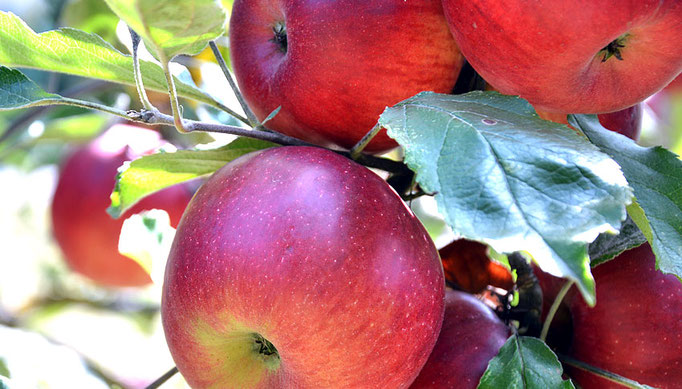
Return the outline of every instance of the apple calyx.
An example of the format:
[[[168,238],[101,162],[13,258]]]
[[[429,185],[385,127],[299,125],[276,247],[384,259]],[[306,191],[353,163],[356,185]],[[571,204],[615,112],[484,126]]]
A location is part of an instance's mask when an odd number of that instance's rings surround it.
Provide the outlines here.
[[[257,333],[253,333],[254,343],[254,351],[255,351],[263,356],[264,360],[279,360],[279,354],[275,346],[261,335]]]
[[[629,34],[624,34],[612,41],[606,46],[600,50],[599,54],[603,53],[603,57],[601,62],[606,62],[609,58],[614,57],[621,61],[623,60],[621,52],[621,49],[625,48],[625,42],[629,36]]]
[[[288,49],[287,35],[286,26],[283,21],[278,21],[273,27],[274,36],[271,40],[277,47],[282,53],[286,53]]]

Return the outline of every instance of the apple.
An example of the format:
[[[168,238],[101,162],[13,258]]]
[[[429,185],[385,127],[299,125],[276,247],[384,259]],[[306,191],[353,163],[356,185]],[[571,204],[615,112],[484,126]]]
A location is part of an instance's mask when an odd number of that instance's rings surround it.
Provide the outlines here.
[[[643,113],[641,104],[637,104],[619,111],[609,113],[599,114],[598,118],[601,125],[610,130],[626,136],[634,140],[637,140],[641,131]],[[567,124],[567,114],[537,111],[538,115],[545,120],[550,120],[558,123]]]
[[[434,388],[444,388],[475,389],[487,367],[490,360],[495,357],[510,335],[509,329],[493,312],[490,308],[470,294],[458,291],[448,290],[445,296],[445,311],[442,329],[435,346],[426,364],[412,385],[411,389]]]
[[[549,112],[572,113],[602,113],[618,111],[637,104],[664,87],[682,71],[682,32],[682,2],[675,0],[642,0],[625,2],[616,0],[584,0],[580,1],[548,0],[529,1],[525,0],[442,0],[445,14],[452,33],[465,58],[483,78],[493,84],[504,94],[519,95],[541,110]]]
[[[510,291],[514,286],[514,281],[511,272],[503,265],[491,259],[488,255],[488,246],[478,242],[465,239],[457,239],[440,249],[439,253],[443,266],[446,281],[460,290],[475,294],[483,292],[489,285]]]
[[[645,244],[625,252],[614,259],[592,269],[596,284],[597,305],[590,309],[576,292],[569,304],[573,318],[574,334],[570,353],[574,358],[600,368],[657,388],[679,388],[682,381],[682,283],[673,274],[664,274],[656,270],[654,255],[649,245]],[[620,388],[620,386],[590,373],[576,369],[570,369],[571,376],[583,389],[598,388]]]
[[[423,226],[386,182],[373,172],[332,151],[311,147],[280,147],[247,154],[219,169],[199,190],[190,203],[178,227],[166,267],[161,306],[162,321],[169,349],[181,374],[193,388],[286,388],[359,387],[406,388],[422,369],[436,341],[443,319],[445,281],[437,250]]]
[[[112,219],[106,211],[110,203],[110,198],[118,168],[125,162],[156,149],[162,145],[161,137],[154,131],[128,125],[119,124],[112,127],[92,142],[78,149],[66,159],[61,169],[51,208],[51,217],[54,236],[64,255],[66,261],[71,269],[101,285],[114,287],[141,286],[151,282],[150,277],[138,263],[118,253],[118,242],[123,221],[133,214],[154,208],[166,210],[169,214],[172,224],[176,226],[192,195],[191,189],[186,185],[173,186],[146,197],[118,219]]]
[[[346,0],[334,1],[236,0],[233,5],[229,31],[231,60],[239,86],[249,106],[261,121],[277,108],[282,110],[266,125],[270,129],[321,145],[334,145],[348,149],[358,142],[376,123],[386,106],[393,105],[422,91],[450,93],[464,61],[447,27],[440,0],[405,1],[401,0]],[[365,150],[369,152],[384,152],[398,145],[382,131]]]

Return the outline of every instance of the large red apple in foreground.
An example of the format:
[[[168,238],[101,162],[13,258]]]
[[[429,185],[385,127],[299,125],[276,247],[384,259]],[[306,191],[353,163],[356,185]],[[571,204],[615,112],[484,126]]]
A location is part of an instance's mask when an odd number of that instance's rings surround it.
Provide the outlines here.
[[[280,147],[252,153],[233,161],[215,173],[195,195],[179,225],[166,268],[161,311],[168,346],[180,372],[193,388],[360,388],[364,387],[397,388],[409,386],[425,363],[437,339],[444,313],[444,277],[438,254],[425,229],[386,182],[371,171],[331,151],[309,147]]]
[[[578,0],[574,1],[558,0],[443,0],[445,13],[452,32],[463,54],[479,74],[505,94],[520,95],[541,110],[550,112],[591,113],[613,112],[637,104],[664,87],[682,71],[682,2],[675,0]]]
[[[186,186],[174,186],[149,196],[141,201],[118,219],[112,219],[106,211],[111,202],[110,195],[114,186],[117,170],[124,162],[154,150],[162,145],[159,135],[154,131],[127,125],[115,125],[90,144],[75,151],[66,161],[62,167],[52,204],[51,215],[54,235],[70,268],[104,286],[141,286],[151,282],[150,277],[138,263],[118,252],[119,235],[124,220],[135,213],[155,208],[168,211],[173,226],[177,224],[192,195],[191,190]]]
[[[411,389],[434,388],[442,388],[475,389],[487,367],[490,360],[497,355],[509,336],[509,328],[483,303],[471,295],[463,292],[447,290],[445,300],[445,311],[442,329],[436,344],[426,364],[412,385]]]
[[[596,284],[597,305],[593,308],[589,308],[578,293],[574,294],[570,303],[573,318],[574,332],[571,354],[576,358],[589,364],[658,388],[679,388],[682,383],[682,283],[673,275],[661,273],[655,269],[655,257],[649,245],[644,245],[627,251],[616,258],[592,269]],[[585,389],[621,388],[621,386],[581,370],[573,369],[570,376]]]
[[[230,21],[230,52],[235,73],[241,90],[250,107],[261,121],[280,105],[282,110],[266,125],[274,130],[322,145],[334,144],[349,149],[374,126],[386,106],[393,105],[422,91],[449,93],[455,85],[463,60],[448,30],[440,0],[407,1],[403,0],[341,0],[335,1],[235,0]],[[386,151],[398,145],[383,132],[365,150],[376,152]]]

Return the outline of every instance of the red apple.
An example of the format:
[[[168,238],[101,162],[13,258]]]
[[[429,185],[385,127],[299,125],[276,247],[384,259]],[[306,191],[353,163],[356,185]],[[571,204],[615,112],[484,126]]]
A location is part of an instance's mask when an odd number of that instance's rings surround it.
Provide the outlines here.
[[[490,360],[497,355],[509,336],[509,328],[483,303],[471,295],[463,292],[447,290],[445,300],[445,312],[443,324],[438,340],[426,364],[412,385],[411,389],[432,388],[444,388],[475,389],[487,367]]]
[[[196,193],[179,225],[166,268],[161,311],[168,346],[181,374],[193,388],[285,388],[362,387],[393,388],[408,387],[425,363],[437,339],[442,322],[444,305],[444,277],[437,251],[422,225],[385,181],[371,171],[331,151],[309,147],[279,147],[246,155],[218,170]]]
[[[287,1],[283,0],[235,0],[230,23],[230,50],[235,74],[244,97],[260,121],[281,105],[281,111],[266,125],[271,129],[321,145],[332,144],[349,149],[374,126],[386,106],[393,105],[422,91],[451,92],[464,61],[448,30],[440,0],[422,0],[418,1],[388,0],[377,1],[357,0],[322,1],[318,0]],[[383,132],[368,146],[367,151],[381,152],[396,147],[396,143]]]
[[[612,131],[617,132],[634,140],[638,140],[641,129],[643,114],[641,104],[637,104],[633,106],[616,112],[600,114],[598,116],[599,122],[606,128]],[[567,119],[567,114],[538,111],[538,114],[541,118],[564,124],[568,124]]]
[[[600,113],[618,111],[637,104],[664,87],[682,71],[682,2],[675,0],[643,0],[631,1],[609,0],[533,0],[443,0],[444,9],[452,33],[463,54],[479,74],[505,94],[522,96],[543,112]]]
[[[655,269],[655,258],[649,244],[625,252],[616,258],[592,269],[596,284],[597,305],[590,309],[576,292],[570,304],[573,317],[574,333],[571,354],[574,358],[603,369],[657,388],[679,388],[682,383],[682,283],[674,275],[661,273]],[[581,370],[571,369],[571,376],[583,389],[598,388],[620,388],[621,386]]]
[[[186,186],[174,186],[149,196],[141,201],[118,219],[113,219],[105,212],[110,204],[110,195],[114,186],[117,170],[124,162],[154,150],[162,145],[159,135],[153,131],[126,125],[115,125],[91,143],[77,150],[67,159],[62,167],[52,204],[51,213],[54,235],[70,268],[103,286],[141,286],[151,282],[150,277],[138,263],[118,253],[118,242],[123,221],[133,214],[154,208],[167,210],[173,225],[177,224],[193,192]]]

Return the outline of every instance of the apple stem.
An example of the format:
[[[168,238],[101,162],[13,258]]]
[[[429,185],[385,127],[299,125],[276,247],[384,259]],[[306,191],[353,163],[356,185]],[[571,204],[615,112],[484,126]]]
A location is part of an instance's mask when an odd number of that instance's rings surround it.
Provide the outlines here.
[[[144,109],[151,111],[157,110],[149,100],[145,90],[141,73],[140,66],[138,51],[140,41],[140,37],[134,30],[129,27],[129,31],[131,36],[132,42],[132,52],[133,66],[134,78],[137,91],[139,97]]]
[[[155,389],[159,387],[167,381],[174,375],[179,372],[178,371],[178,370],[176,366],[175,366],[153,382],[144,388],[147,389]]]
[[[175,86],[174,79],[169,67],[170,61],[160,49],[158,53],[166,79],[173,117],[173,121],[174,125],[179,132],[183,133],[190,132],[185,127],[183,121],[181,108],[179,104]]]
[[[371,141],[380,131],[383,128],[377,123],[368,133],[364,135],[362,139],[355,145],[351,148],[350,152],[350,156],[353,160],[357,160],[360,155],[364,149]]]
[[[594,374],[606,379],[624,386],[628,388],[640,389],[644,386],[635,381],[619,375],[593,366],[563,354],[557,354],[560,361],[565,364]]]
[[[574,282],[569,279],[562,287],[556,296],[549,310],[546,318],[543,324],[543,327],[540,335],[540,339],[545,342],[552,321],[555,315],[559,308],[562,301]]]
[[[229,84],[248,119],[247,121],[239,115],[233,114],[236,118],[253,127],[257,127],[260,123],[251,109],[250,109],[238,88],[219,49],[214,41],[210,41],[209,45],[223,73]]]

